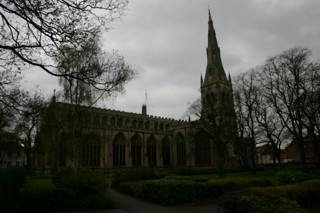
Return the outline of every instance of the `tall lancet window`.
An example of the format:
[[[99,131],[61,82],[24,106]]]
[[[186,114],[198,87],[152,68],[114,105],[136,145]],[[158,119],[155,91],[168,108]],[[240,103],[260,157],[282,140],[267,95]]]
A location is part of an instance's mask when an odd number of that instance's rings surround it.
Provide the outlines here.
[[[177,151],[177,164],[178,166],[182,166],[186,165],[186,145],[184,136],[180,133],[178,133],[175,138]]]
[[[162,152],[163,166],[165,167],[169,167],[170,165],[170,142],[168,137],[166,137],[162,140],[161,144],[162,148]]]
[[[211,165],[210,164],[210,138],[208,134],[203,130],[202,130],[198,132],[195,137],[195,161],[196,165],[201,166]]]
[[[141,166],[142,164],[142,150],[141,152],[142,146],[142,137],[137,134],[136,134],[132,137],[131,142],[131,148],[132,166],[134,167]]]
[[[157,156],[156,158],[157,150],[157,143],[156,139],[153,135],[149,137],[147,141],[147,148],[148,164],[150,166],[157,166]]]
[[[126,138],[123,133],[118,133],[115,138],[113,142],[113,166],[116,167],[120,167],[125,166],[125,162],[126,144]]]

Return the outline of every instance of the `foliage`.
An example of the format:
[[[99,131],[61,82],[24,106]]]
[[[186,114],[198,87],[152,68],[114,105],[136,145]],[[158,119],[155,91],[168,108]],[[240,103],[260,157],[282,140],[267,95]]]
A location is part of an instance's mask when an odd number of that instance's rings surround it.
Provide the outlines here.
[[[156,180],[137,181],[129,182],[124,182],[119,185],[119,188],[123,191],[132,195],[160,203],[164,205],[172,205],[176,204],[185,203],[195,202],[204,198],[205,196],[205,190],[203,184],[191,181],[184,180],[162,179]]]
[[[126,63],[123,57],[121,56],[115,51],[111,53],[106,52],[102,49],[102,45],[98,34],[94,34],[94,35],[76,48],[67,46],[62,48],[59,55],[56,58],[58,71],[66,75],[59,78],[59,82],[63,89],[63,100],[76,105],[84,105],[91,106],[96,103],[99,99],[104,98],[114,93],[124,91],[124,84],[126,83],[134,77],[134,72]],[[92,82],[86,82],[81,80],[86,77],[90,77]],[[101,83],[95,83],[95,81],[100,81]]]
[[[146,188],[147,184],[145,183],[149,180],[140,180],[136,181],[122,182],[119,184],[119,189],[123,192],[128,193],[126,194],[132,195],[139,198],[146,198]]]
[[[112,203],[106,194],[107,181],[104,176],[88,171],[84,171],[64,170],[66,171],[59,172],[51,179],[47,177],[34,178],[29,178],[28,182],[24,188],[23,187],[19,195],[18,211],[23,211],[25,208],[32,212],[43,212],[75,210],[92,209],[104,209],[113,207]]]
[[[161,204],[170,205],[182,203],[186,203],[195,202],[203,198],[205,195],[203,184],[191,181],[187,181],[179,180],[181,181],[164,179],[160,179],[158,180],[154,180],[146,182],[146,190],[145,194],[148,199],[161,203]]]
[[[238,190],[255,186],[264,187],[273,185],[271,181],[261,179],[241,178],[223,178],[221,179],[210,179],[206,184],[207,192],[209,197],[213,198],[217,198],[228,192]]]
[[[55,175],[53,178],[53,184],[58,188],[63,188],[68,189],[72,191],[79,197],[84,197],[89,195],[92,194],[104,192],[106,191],[108,184],[106,179],[104,176],[92,171],[81,170],[77,171],[76,170],[72,171],[68,170],[70,171],[64,171]]]
[[[274,195],[264,192],[248,190],[242,190],[238,191],[235,191],[228,193],[223,196],[218,200],[218,204],[223,207],[226,212],[239,213],[257,213],[255,212],[264,213],[271,213],[275,212],[284,213],[306,213],[306,211],[300,207],[296,201],[292,201],[286,198]]]
[[[121,172],[116,173],[112,181],[112,185],[113,187],[117,187],[119,184],[119,183],[123,182],[139,180],[155,179],[159,177],[158,176],[157,177],[153,168],[142,168],[140,169],[132,169]]]
[[[278,179],[279,183],[280,184],[284,185],[285,184],[300,183],[307,180],[314,179],[314,177],[310,174],[296,170],[288,169],[280,171],[277,174]]]
[[[201,170],[193,168],[183,167],[178,167],[180,168],[175,168],[173,172],[173,174],[184,176],[199,175],[205,174],[209,174],[212,173],[212,169],[208,170]]]
[[[300,184],[304,187],[303,188],[307,190],[308,194],[308,199],[311,204],[316,204],[320,203],[320,179],[316,179],[314,180],[309,180],[302,183]]]

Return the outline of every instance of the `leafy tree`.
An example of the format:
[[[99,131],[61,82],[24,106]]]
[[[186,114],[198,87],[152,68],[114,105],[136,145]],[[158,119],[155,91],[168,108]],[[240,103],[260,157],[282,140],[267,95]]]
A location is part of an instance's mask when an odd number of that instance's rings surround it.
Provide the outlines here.
[[[95,85],[102,85],[106,83],[95,76],[87,75],[78,75],[79,70],[74,73],[66,73],[59,69],[56,69],[55,58],[59,56],[61,50],[67,47],[71,48],[75,48],[84,43],[88,37],[101,31],[102,29],[109,30],[111,22],[121,17],[129,0],[31,0],[27,1],[15,0],[2,0],[0,3],[1,28],[0,35],[0,66],[17,73],[20,70],[32,67],[37,67],[52,75],[60,77],[68,77],[80,80],[88,84]]]
[[[134,72],[125,62],[123,57],[116,52],[108,53],[101,49],[102,44],[99,39],[99,35],[93,35],[86,40],[85,43],[80,44],[77,48],[64,47],[60,52],[61,54],[56,58],[57,62],[57,68],[61,73],[65,73],[67,75],[60,78],[59,82],[63,89],[63,96],[65,101],[77,105],[85,105],[90,106],[96,103],[100,99],[124,90],[124,84],[133,78]],[[79,79],[84,79],[84,76],[90,77],[93,81],[89,84]],[[78,78],[73,78],[72,76],[76,76]],[[102,83],[95,83],[98,81]]]

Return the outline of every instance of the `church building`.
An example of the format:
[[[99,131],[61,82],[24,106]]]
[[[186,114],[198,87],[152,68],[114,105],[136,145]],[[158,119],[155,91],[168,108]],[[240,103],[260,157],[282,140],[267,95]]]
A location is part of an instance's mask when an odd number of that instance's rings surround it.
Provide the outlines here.
[[[217,166],[216,160],[218,152],[226,152],[226,158],[230,158],[234,155],[232,145],[237,134],[236,121],[233,99],[232,85],[230,75],[227,79],[222,63],[220,52],[211,16],[209,11],[208,31],[207,62],[205,77],[200,79],[201,99],[201,118],[196,121],[184,121],[150,115],[147,112],[147,106],[143,104],[141,113],[135,113],[91,107],[78,106],[53,100],[42,117],[42,122],[36,150],[35,169],[54,170],[65,168],[88,168],[107,171],[115,169],[146,167],[165,168],[186,167],[199,168],[197,167],[210,168]],[[227,146],[227,150],[221,150],[217,145],[220,139]]]

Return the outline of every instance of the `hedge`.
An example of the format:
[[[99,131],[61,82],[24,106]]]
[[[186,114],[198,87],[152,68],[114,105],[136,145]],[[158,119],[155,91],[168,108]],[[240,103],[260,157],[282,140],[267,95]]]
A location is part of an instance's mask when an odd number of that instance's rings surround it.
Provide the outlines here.
[[[120,190],[129,194],[142,198],[157,202],[164,205],[170,205],[195,202],[204,198],[206,194],[205,189],[203,184],[192,181],[181,180],[163,179],[157,180],[150,180],[142,181],[124,182],[119,184]]]
[[[293,184],[283,185],[271,187],[255,187],[238,191],[231,192],[226,194],[218,199],[218,203],[228,212],[250,212],[267,212],[294,213],[307,212],[305,209],[312,207],[313,205],[317,205],[320,201],[320,180],[310,180],[299,184]]]
[[[274,195],[265,191],[259,191],[248,189],[243,190],[235,191],[227,193],[218,199],[218,205],[222,207],[226,213],[257,213],[255,212],[264,213],[275,213],[273,212],[282,213],[307,213],[307,211],[300,206],[296,201],[290,200],[288,198],[282,197],[278,195]]]
[[[205,186],[206,187],[207,195],[209,198],[214,199],[219,197],[228,192],[242,189],[256,186],[263,187],[269,186],[273,186],[272,182],[267,180],[254,179],[248,178],[223,178],[221,179],[212,179],[208,180]]]

